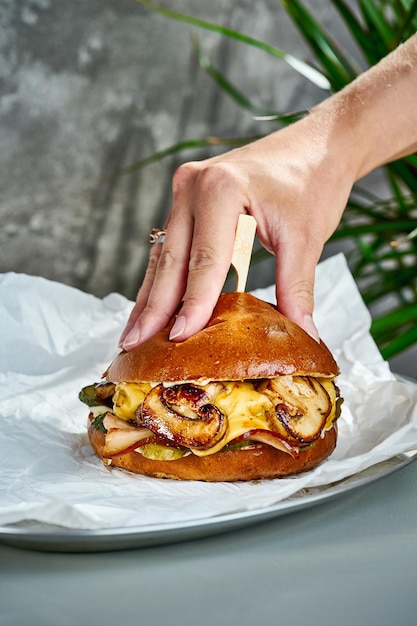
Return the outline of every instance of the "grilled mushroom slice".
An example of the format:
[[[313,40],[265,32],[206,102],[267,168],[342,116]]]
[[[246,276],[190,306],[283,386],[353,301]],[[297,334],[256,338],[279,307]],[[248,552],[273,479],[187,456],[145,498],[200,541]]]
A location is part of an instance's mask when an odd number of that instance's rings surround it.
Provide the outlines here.
[[[156,434],[160,435],[171,441],[191,448],[206,449],[213,446],[220,441],[226,432],[227,420],[221,411],[211,402],[222,389],[223,385],[214,383],[204,389],[196,385],[184,383],[166,387],[162,384],[157,385],[147,395],[140,409],[140,417],[142,424]]]
[[[95,385],[95,392],[98,398],[100,398],[105,404],[106,400],[110,407],[111,405],[111,401],[115,391],[115,383],[110,383],[106,381],[103,381]]]
[[[309,377],[293,376],[285,376],[269,380],[263,391],[269,395],[274,402],[277,425],[279,432],[283,426],[288,434],[300,443],[310,443],[319,438],[332,408],[330,396],[317,379]]]

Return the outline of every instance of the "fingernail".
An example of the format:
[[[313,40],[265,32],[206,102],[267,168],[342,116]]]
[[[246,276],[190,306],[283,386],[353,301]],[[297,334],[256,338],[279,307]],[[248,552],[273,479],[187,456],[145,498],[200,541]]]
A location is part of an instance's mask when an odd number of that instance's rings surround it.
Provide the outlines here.
[[[303,327],[306,332],[316,341],[320,344],[320,339],[318,331],[313,321],[313,319],[311,315],[305,315],[303,319]]]
[[[183,316],[178,316],[171,330],[169,335],[169,339],[172,340],[177,338],[181,336],[185,330],[186,326],[186,318]]]
[[[132,327],[129,327],[127,325],[121,334],[119,340],[118,347],[121,348],[123,347],[123,344],[126,338],[130,332]]]
[[[138,343],[140,339],[140,332],[138,327],[134,326],[129,332],[126,336],[123,342],[121,347],[127,351],[130,349],[134,348]]]

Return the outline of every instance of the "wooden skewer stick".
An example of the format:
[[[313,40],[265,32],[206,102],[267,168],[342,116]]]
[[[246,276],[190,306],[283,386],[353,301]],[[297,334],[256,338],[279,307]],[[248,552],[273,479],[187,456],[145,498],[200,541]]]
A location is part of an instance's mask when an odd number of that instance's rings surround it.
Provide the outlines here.
[[[235,291],[244,293],[250,265],[256,229],[256,221],[253,216],[246,214],[240,214],[237,226],[233,253],[231,263],[235,270],[237,275],[237,282]]]

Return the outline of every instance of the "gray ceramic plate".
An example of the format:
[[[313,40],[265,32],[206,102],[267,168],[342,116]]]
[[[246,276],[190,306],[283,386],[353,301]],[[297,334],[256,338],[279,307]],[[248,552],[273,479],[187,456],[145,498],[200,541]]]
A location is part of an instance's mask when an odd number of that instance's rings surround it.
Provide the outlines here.
[[[390,459],[334,484],[304,490],[273,506],[269,507],[186,522],[97,530],[75,530],[28,521],[23,523],[0,527],[0,542],[22,548],[55,552],[94,552],[148,547],[205,537],[249,526],[326,502],[390,474],[403,467],[417,458],[417,449]]]

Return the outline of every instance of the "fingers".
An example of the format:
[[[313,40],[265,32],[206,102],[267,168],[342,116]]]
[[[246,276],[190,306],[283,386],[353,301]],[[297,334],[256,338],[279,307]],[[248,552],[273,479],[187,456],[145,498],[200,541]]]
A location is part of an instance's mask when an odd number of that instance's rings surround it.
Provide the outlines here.
[[[131,332],[130,341],[133,345],[137,344],[139,339],[139,328],[136,334],[134,329],[139,317],[146,305],[154,281],[156,270],[161,252],[162,247],[161,244],[154,244],[150,251],[148,265],[143,282],[137,296],[136,302],[131,312],[126,325],[119,339],[119,346],[122,347],[127,337]]]
[[[292,238],[285,238],[285,243],[281,243],[277,251],[276,260],[276,293],[278,310],[284,315],[296,323],[318,342],[320,341],[319,334],[313,320],[315,269],[321,255],[322,245],[306,237],[302,243],[302,237],[296,241],[298,235],[294,232]]]
[[[212,313],[226,279],[232,256],[234,236],[236,228],[236,219],[212,227],[209,231],[202,227],[196,227],[190,258],[188,281],[181,309],[170,334],[170,340],[184,340],[200,330],[206,325]],[[210,232],[210,241],[207,239]]]
[[[202,169],[195,164],[187,164],[174,179],[174,198],[166,228],[167,232],[163,245],[157,244],[151,254],[148,269],[134,308],[121,338],[121,346],[128,351],[164,327],[177,310],[182,300],[182,306],[169,338],[176,341],[184,340],[204,327],[209,319],[223,287],[230,265],[238,216],[244,209],[241,194],[232,194],[233,182],[229,173],[222,168],[211,167]]]
[[[121,336],[121,346],[126,350],[130,350],[160,330],[166,325],[177,309],[185,290],[189,253],[193,231],[191,220],[174,220],[170,221],[165,240],[163,244],[155,244],[151,252],[146,275],[126,327]]]
[[[194,198],[196,208],[193,237],[189,260],[187,284],[182,306],[170,335],[171,340],[184,340],[203,328],[209,320],[221,292],[229,270],[232,257],[237,224],[239,214],[245,211],[245,198],[242,192],[242,186],[238,185],[233,172],[222,164],[203,169],[199,173]]]
[[[190,207],[189,198],[192,191],[194,164],[188,164],[187,176],[183,175],[183,185],[177,184],[178,174],[174,175],[173,184],[174,199],[165,227],[166,233],[164,242],[153,245],[150,255],[148,266],[143,283],[139,291],[135,305],[120,339],[120,347],[128,351],[132,349],[163,328],[176,311],[185,291],[187,277],[189,256],[193,234],[193,215]],[[183,166],[180,171],[187,170]]]

